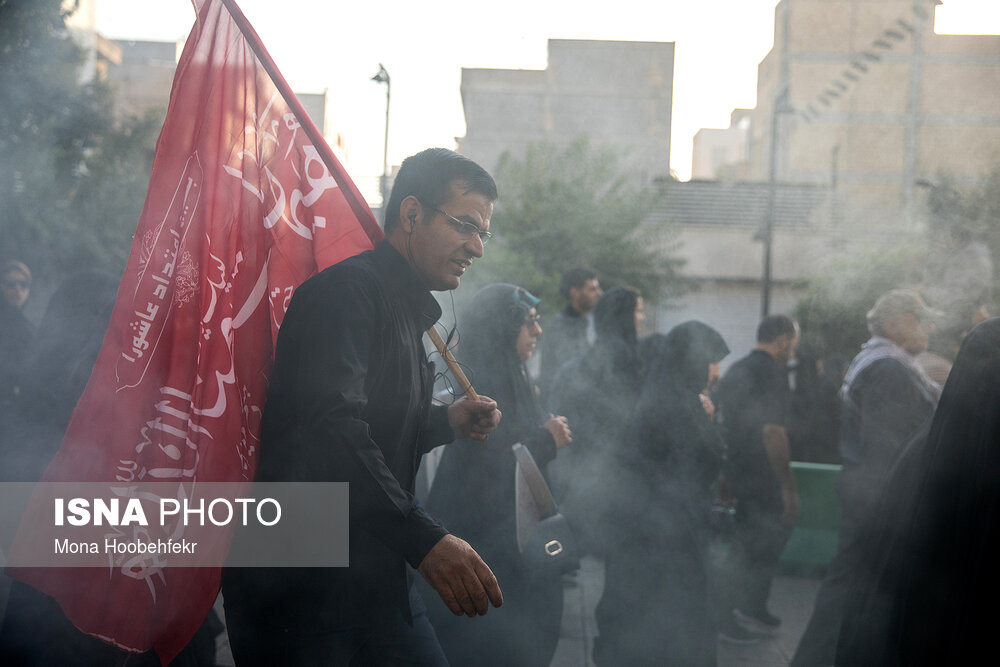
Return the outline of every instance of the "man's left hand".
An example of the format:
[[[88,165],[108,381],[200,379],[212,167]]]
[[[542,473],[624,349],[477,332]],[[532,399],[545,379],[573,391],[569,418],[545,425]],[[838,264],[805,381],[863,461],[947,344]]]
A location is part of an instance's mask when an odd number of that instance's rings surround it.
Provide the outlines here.
[[[501,413],[495,401],[485,396],[480,396],[476,402],[462,397],[448,408],[448,421],[454,432],[456,439],[463,438],[469,438],[482,441],[487,439],[489,433],[496,429],[501,419]]]

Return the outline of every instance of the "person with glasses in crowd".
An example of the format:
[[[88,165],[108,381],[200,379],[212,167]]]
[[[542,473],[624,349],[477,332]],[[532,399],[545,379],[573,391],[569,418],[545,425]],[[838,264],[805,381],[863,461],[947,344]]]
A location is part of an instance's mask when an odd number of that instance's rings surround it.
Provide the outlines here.
[[[409,584],[407,563],[419,572],[455,615],[479,616],[503,602],[495,575],[467,542],[453,535],[422,508],[413,495],[420,456],[433,447],[462,438],[484,441],[500,422],[500,412],[492,398],[459,399],[449,406],[431,406],[434,369],[424,350],[422,335],[441,316],[441,308],[430,292],[456,289],[472,262],[483,255],[497,191],[492,177],[473,161],[447,149],[428,149],[403,161],[385,210],[385,239],[372,250],[338,263],[304,282],[294,293],[279,334],[262,427],[257,481],[349,482],[349,568],[235,568],[224,570],[223,589],[230,640],[236,665],[447,665],[422,601]]]
[[[443,604],[429,603],[429,615],[451,665],[548,667],[559,639],[563,594],[559,572],[532,572],[523,566],[516,538],[516,510],[515,477],[517,464],[511,445],[520,442],[528,449],[542,471],[571,440],[571,433],[565,417],[543,414],[525,364],[532,355],[543,330],[537,312],[538,299],[521,287],[503,283],[490,285],[476,292],[460,321],[460,361],[467,366],[472,386],[494,398],[505,412],[501,424],[486,443],[464,438],[446,446],[427,501],[427,510],[474,547],[490,565],[504,588],[504,606],[472,625],[454,617]]]

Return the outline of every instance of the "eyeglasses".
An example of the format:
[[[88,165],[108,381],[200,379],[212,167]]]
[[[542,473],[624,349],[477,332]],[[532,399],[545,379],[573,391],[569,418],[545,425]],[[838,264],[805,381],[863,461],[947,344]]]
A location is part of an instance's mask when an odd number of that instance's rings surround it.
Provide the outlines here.
[[[526,319],[523,322],[523,326],[529,328],[529,329],[535,326],[540,326],[541,319],[541,315],[535,315],[524,318]]]
[[[17,287],[27,290],[29,289],[31,284],[30,281],[24,280],[12,279],[7,280],[3,280],[1,284],[3,288],[10,289]]]
[[[480,229],[476,224],[458,219],[443,211],[432,206],[427,206],[432,210],[446,217],[456,229],[461,237],[468,239],[475,235],[478,235],[484,247],[492,237],[492,233],[486,230]]]

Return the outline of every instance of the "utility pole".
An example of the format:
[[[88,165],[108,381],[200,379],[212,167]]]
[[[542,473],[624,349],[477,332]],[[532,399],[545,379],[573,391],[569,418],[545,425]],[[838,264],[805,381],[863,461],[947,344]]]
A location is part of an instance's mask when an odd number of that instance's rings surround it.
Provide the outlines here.
[[[767,211],[763,229],[758,236],[763,242],[763,258],[761,304],[761,320],[770,313],[773,236],[777,182],[777,165],[779,142],[779,115],[794,111],[788,101],[788,88],[784,87],[777,95],[772,106],[771,117],[770,144],[770,155],[768,179],[769,186],[768,190]]]
[[[387,154],[389,127],[390,97],[391,89],[391,82],[389,74],[381,62],[379,64],[379,71],[370,79],[373,81],[386,84],[386,113],[383,156],[383,171],[380,180],[380,192],[382,197],[383,217],[388,198],[388,167]]]

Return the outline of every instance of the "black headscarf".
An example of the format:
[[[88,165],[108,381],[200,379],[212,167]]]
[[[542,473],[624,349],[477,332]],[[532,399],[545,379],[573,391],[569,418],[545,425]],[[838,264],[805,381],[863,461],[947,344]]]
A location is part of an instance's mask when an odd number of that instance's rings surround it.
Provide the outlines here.
[[[912,443],[894,468],[881,501],[877,523],[871,529],[870,549],[862,565],[850,598],[838,648],[837,665],[946,665],[975,664],[991,653],[1000,588],[1000,360],[1000,317],[980,324],[966,338],[946,383],[927,440]]]
[[[709,366],[722,360],[730,351],[718,331],[701,322],[688,321],[673,328],[667,335],[655,334],[643,345],[645,374],[633,419],[635,437],[630,448],[637,455],[640,466],[667,466],[657,472],[683,479],[695,473],[705,486],[715,480],[723,451],[720,437],[702,405],[699,394],[707,386]]]
[[[523,288],[508,284],[492,284],[476,293],[459,321],[461,334],[456,356],[464,366],[476,392],[496,400],[504,418],[486,442],[463,439],[448,445],[443,454],[427,502],[427,509],[442,521],[447,528],[472,543],[480,553],[508,563],[516,559],[514,516],[514,489],[515,459],[510,446],[521,441],[534,454],[539,465],[544,470],[546,459],[534,445],[544,441],[549,460],[555,453],[555,444],[548,432],[541,428],[542,416],[526,369],[516,350],[517,336],[530,310],[539,301]]]
[[[539,300],[522,287],[504,283],[496,283],[484,287],[475,294],[460,320],[461,328],[458,356],[460,361],[468,367],[470,380],[477,392],[489,396],[497,401],[507,423],[516,422],[522,427],[540,426],[541,413],[523,361],[519,357],[516,347],[519,333],[530,310],[538,304]]]

